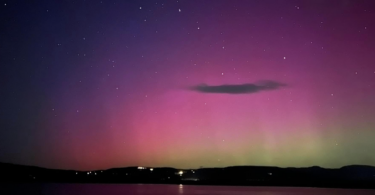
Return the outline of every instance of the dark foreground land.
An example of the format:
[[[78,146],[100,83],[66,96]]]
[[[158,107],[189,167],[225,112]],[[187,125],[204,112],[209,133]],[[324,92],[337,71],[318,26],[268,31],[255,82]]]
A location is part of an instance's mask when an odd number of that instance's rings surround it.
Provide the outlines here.
[[[327,169],[319,167],[297,168],[264,167],[256,166],[240,166],[221,168],[207,168],[183,170],[171,168],[130,167],[124,168],[115,168],[106,170],[86,171],[62,170],[48,169],[37,167],[0,163],[0,182],[13,183],[31,183],[35,182],[52,183],[127,183],[182,184],[205,185],[233,185],[256,186],[289,186],[322,187],[353,188],[370,188],[375,189],[375,167],[355,165],[351,166],[347,166],[337,169]]]

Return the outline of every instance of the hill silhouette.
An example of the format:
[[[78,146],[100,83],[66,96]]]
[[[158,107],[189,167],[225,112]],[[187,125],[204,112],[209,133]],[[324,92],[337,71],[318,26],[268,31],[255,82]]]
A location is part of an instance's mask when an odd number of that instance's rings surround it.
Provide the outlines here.
[[[221,168],[178,169],[166,167],[162,168],[152,167],[135,167],[115,168],[104,170],[84,171],[66,170],[50,169],[32,166],[28,166],[5,163],[0,163],[0,181],[13,183],[24,182],[47,182],[70,183],[154,183],[177,184],[212,185],[238,185],[261,186],[298,186],[321,187],[360,188],[375,188],[375,167],[371,166],[355,165],[346,166],[336,169],[329,169],[316,166],[303,168],[286,168],[262,166],[233,166]]]

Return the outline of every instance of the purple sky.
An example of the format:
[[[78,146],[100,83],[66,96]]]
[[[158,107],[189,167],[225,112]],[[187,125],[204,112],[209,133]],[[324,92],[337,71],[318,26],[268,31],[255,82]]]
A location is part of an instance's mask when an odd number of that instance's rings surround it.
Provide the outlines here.
[[[375,0],[337,0],[325,1],[291,0],[233,0],[127,1],[87,1],[60,2],[44,1],[33,3],[26,1],[9,1],[0,6],[1,29],[0,34],[0,79],[1,83],[0,120],[0,161],[46,167],[83,170],[130,166],[171,166],[179,168],[213,167],[238,165],[291,166],[303,167],[308,166],[338,167],[354,164],[375,165],[375,37]],[[277,86],[270,88],[270,82]]]

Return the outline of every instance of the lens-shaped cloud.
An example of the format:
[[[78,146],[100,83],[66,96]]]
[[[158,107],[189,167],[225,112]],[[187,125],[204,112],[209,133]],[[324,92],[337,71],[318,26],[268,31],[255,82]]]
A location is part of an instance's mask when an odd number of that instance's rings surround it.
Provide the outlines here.
[[[203,93],[215,93],[236,94],[244,94],[255,93],[260,92],[266,90],[275,90],[285,86],[287,85],[279,82],[268,80],[263,80],[265,81],[261,81],[254,83],[239,84],[233,85],[228,84],[224,85],[215,85],[217,86],[212,85],[202,84],[190,87],[189,89],[195,91]]]

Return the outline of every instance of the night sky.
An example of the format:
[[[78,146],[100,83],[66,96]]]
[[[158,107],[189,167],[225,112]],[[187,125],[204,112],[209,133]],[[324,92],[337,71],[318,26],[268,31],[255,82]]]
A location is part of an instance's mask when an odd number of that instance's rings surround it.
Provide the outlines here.
[[[7,0],[0,3],[0,161],[5,162],[54,168],[88,170],[132,166],[168,166],[180,168],[217,167],[240,165],[253,165],[291,167],[321,166],[331,168],[354,164],[375,165],[375,0],[363,0],[173,0],[128,1],[122,0],[79,0],[49,1]]]

